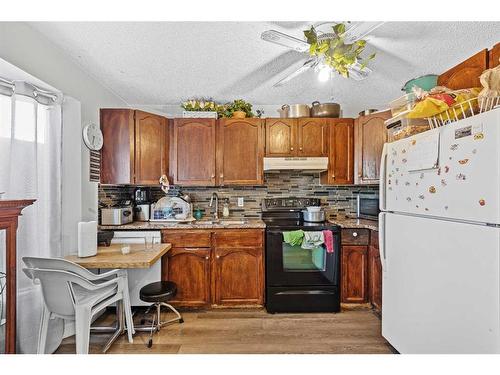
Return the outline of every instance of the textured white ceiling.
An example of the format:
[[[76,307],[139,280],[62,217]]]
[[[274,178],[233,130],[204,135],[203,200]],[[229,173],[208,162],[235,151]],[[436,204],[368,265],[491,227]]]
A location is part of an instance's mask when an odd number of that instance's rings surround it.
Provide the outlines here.
[[[131,105],[152,106],[177,105],[181,100],[194,96],[211,97],[223,101],[241,97],[255,104],[309,103],[314,100],[327,101],[332,99],[342,105],[345,115],[353,115],[365,108],[385,108],[388,102],[401,94],[400,88],[409,79],[426,73],[440,73],[483,48],[487,48],[500,41],[500,22],[387,22],[370,35],[366,53],[377,52],[377,56],[370,66],[374,72],[367,80],[357,81],[337,77],[326,83],[320,83],[314,72],[310,71],[281,87],[273,88],[272,84],[301,65],[306,56],[260,39],[260,32],[269,29],[275,29],[302,38],[302,32],[311,22],[296,22],[163,22],[147,23],[125,22],[90,22],[86,23],[60,22],[28,23],[31,27],[39,31],[78,62],[82,68]]]

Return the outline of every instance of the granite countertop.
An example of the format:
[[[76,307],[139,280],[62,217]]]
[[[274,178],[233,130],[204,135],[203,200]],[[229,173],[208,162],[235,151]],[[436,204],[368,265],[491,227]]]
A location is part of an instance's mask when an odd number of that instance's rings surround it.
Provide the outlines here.
[[[343,228],[363,228],[378,231],[378,221],[376,220],[359,219],[343,215],[339,215],[337,216],[333,215],[328,218],[329,223],[335,224]]]
[[[266,225],[261,219],[221,219],[220,221],[215,223],[210,220],[202,220],[189,223],[153,222],[155,221],[143,222],[138,221],[122,225],[100,225],[98,229],[105,230],[150,230],[173,229],[265,229]]]

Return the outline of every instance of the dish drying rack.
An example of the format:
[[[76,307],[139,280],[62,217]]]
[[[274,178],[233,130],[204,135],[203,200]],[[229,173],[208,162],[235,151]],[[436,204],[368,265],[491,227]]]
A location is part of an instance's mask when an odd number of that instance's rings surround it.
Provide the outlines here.
[[[500,95],[495,97],[491,97],[481,98],[477,97],[458,103],[454,105],[444,112],[428,118],[429,125],[431,129],[443,126],[462,119],[472,117],[476,115],[493,109],[500,106]]]

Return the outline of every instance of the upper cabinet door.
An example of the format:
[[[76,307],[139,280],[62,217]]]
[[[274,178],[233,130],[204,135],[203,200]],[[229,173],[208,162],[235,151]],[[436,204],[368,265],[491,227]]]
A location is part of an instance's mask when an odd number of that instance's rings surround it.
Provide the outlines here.
[[[298,144],[297,156],[316,157],[324,157],[328,156],[328,133],[327,120],[323,118],[301,118],[297,120]]]
[[[135,183],[149,185],[154,184],[158,184],[160,176],[167,173],[167,156],[168,140],[167,122],[166,118],[152,114],[140,111],[136,111],[135,116]]]
[[[217,149],[217,177],[218,185],[258,185],[263,184],[263,169],[264,137],[263,120],[255,118],[249,119],[226,119],[220,120],[218,126]]]
[[[489,52],[489,59],[488,68],[493,68],[499,65],[500,65],[500,43],[497,43]]]
[[[273,157],[283,157],[296,156],[297,154],[296,140],[297,136],[297,123],[295,119],[283,119],[266,119],[266,156]]]
[[[216,119],[175,119],[173,128],[172,153],[171,168],[174,184],[189,186],[214,186],[216,181],[215,144],[215,137]]]
[[[451,89],[461,89],[475,87],[482,87],[479,78],[481,74],[488,66],[488,50],[484,49],[478,53],[440,75],[438,79],[438,86],[445,86]]]
[[[329,163],[328,172],[321,174],[321,182],[324,184],[330,184],[334,185],[341,184],[354,184],[354,119],[328,119],[329,131]]]
[[[100,109],[100,124],[103,135],[104,141],[101,153],[101,184],[134,184],[134,154],[135,152],[134,111],[129,109]]]
[[[384,143],[387,142],[387,132],[384,122],[391,117],[390,111],[385,111],[376,113],[366,116],[362,116],[357,119],[355,123],[355,184],[378,184],[380,175],[380,162]]]

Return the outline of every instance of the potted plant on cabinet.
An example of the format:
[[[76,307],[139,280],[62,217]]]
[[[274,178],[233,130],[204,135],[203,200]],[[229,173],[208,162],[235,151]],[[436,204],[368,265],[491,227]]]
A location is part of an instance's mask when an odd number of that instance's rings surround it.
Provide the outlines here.
[[[232,118],[239,118],[254,117],[252,110],[252,104],[248,103],[242,99],[237,99],[230,103],[226,104],[225,109],[223,113],[223,117]]]

